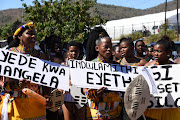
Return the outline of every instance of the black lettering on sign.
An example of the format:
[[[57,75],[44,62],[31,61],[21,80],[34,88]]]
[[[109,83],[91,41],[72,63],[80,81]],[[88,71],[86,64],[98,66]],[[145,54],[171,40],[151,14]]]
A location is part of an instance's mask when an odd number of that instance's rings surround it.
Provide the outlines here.
[[[5,58],[2,60],[0,60],[0,61],[5,62],[7,60],[9,53],[10,52],[5,53],[3,50],[2,52],[4,56],[2,57],[1,55],[1,58]]]
[[[159,72],[155,72],[153,73],[154,77],[154,78],[156,81],[160,79],[161,75],[161,73]],[[157,66],[153,66],[151,67],[152,69],[157,68]],[[156,76],[157,76],[157,77],[156,78]]]
[[[14,56],[18,56],[16,54],[12,53],[11,52],[8,59],[8,63],[13,64],[14,64],[15,58]],[[13,60],[13,61],[12,62],[12,60]]]
[[[108,81],[112,81],[111,80],[106,78],[106,77],[112,75],[108,73],[104,73],[104,85],[109,86],[111,86],[111,84],[107,84]]]
[[[71,68],[75,68],[74,64],[74,60],[69,61],[72,63],[71,66]],[[76,67],[77,67],[77,66],[76,65]]]
[[[164,107],[164,106],[160,104],[160,99],[162,99],[162,97],[158,96],[153,97],[155,98],[157,102],[157,106],[156,104],[155,108],[160,108]]]
[[[45,78],[45,74],[43,74],[43,75],[40,82],[42,84],[47,85],[47,83],[43,82],[44,78]]]
[[[172,80],[172,77],[169,77],[169,68],[172,68],[172,65],[168,65],[166,66],[161,66],[161,67],[166,69],[165,78],[160,79],[162,80]]]
[[[166,84],[165,87],[167,93],[172,93],[172,84]]]
[[[173,105],[169,105],[168,101],[168,97],[165,97],[165,106],[170,108],[174,106]]]
[[[65,75],[65,69],[63,68],[61,68],[59,74],[59,75],[63,74],[64,77]]]
[[[21,78],[22,73],[22,69],[20,69],[16,67],[14,68],[14,72],[13,76],[16,76],[18,74],[18,77]],[[17,72],[18,72],[19,73],[17,73]]]
[[[90,75],[95,74],[92,72],[87,72],[87,83],[90,84],[95,84],[89,81],[92,80],[94,79],[89,76]]]
[[[55,76],[54,75],[51,79],[50,85],[51,87],[54,82],[55,84],[55,88],[57,88],[58,87],[59,81],[57,77]]]
[[[102,73],[100,73],[100,76],[97,72],[96,74],[100,80],[100,83],[95,83],[98,85],[102,85]]]
[[[132,74],[139,74],[137,71],[137,67],[131,67],[134,69],[134,73]]]
[[[114,75],[115,82],[115,86],[118,87],[118,82],[117,77],[121,77],[120,76],[119,74],[112,74],[113,77]]]
[[[165,89],[160,87],[164,85],[163,84],[159,84],[158,86],[157,84],[157,88],[159,91],[159,93],[164,93],[165,91]]]
[[[27,65],[31,68],[35,68],[36,64],[35,61],[38,61],[36,59],[32,58],[30,58],[29,65]],[[35,66],[32,66],[33,65]]]
[[[31,80],[31,76],[27,75],[24,74],[29,72],[27,71],[23,71],[22,73],[22,77],[26,79]]]
[[[126,73],[131,72],[132,72],[132,68],[130,66],[126,66]]]
[[[174,84],[175,92],[178,92],[178,87],[176,86],[180,84],[178,83],[172,83],[173,86]]]
[[[35,72],[33,77],[32,81],[37,82],[39,82],[36,80],[40,78],[38,77],[42,74]]]
[[[114,70],[113,72],[116,72],[117,70],[117,64],[116,64],[111,65],[113,66]]]
[[[44,73],[45,69],[47,73],[48,71],[48,67],[47,69],[48,64],[44,62],[43,68],[42,70]]]
[[[126,72],[122,70],[124,69],[123,68],[126,66],[120,65],[121,71],[122,72]]]
[[[10,66],[5,66],[4,71],[4,75],[6,75],[11,76],[12,72],[12,70]]]
[[[20,58],[18,62],[18,65],[25,65],[27,62],[27,58],[25,56],[21,55],[20,54]]]
[[[129,84],[132,80],[130,76],[128,80],[125,80],[124,76],[122,76],[123,83],[124,87],[128,86],[125,84]]]
[[[177,98],[174,103],[175,106],[179,108],[180,107],[178,103],[178,102],[180,99],[180,98]]]
[[[59,69],[59,67],[55,66],[48,65],[50,66],[49,71],[55,73],[57,73]]]

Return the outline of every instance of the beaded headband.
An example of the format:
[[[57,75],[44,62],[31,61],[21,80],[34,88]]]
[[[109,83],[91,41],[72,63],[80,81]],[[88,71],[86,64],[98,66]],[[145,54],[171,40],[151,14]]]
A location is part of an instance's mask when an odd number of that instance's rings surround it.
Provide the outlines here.
[[[30,22],[26,24],[25,24],[20,27],[14,32],[13,39],[15,39],[20,32],[24,29],[28,27],[30,30],[34,30],[35,29],[35,25],[34,22]]]

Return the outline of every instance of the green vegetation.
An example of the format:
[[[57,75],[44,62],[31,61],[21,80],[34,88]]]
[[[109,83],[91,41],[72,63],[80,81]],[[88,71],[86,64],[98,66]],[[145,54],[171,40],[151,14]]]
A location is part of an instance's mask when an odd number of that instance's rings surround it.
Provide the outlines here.
[[[25,5],[24,3],[25,11],[26,15],[27,13],[26,21],[31,21],[35,22],[36,25],[37,35],[38,40],[42,40],[47,36],[54,35],[52,34],[57,35],[61,37],[63,43],[64,42],[68,42],[74,40],[78,42],[82,42],[87,36],[87,34],[91,27],[105,23],[105,21],[98,14],[94,14],[96,13],[96,9],[90,10],[96,3],[96,0],[82,0],[84,1],[77,0],[73,2],[70,0],[55,0],[41,1],[41,3],[37,0],[33,0],[34,6],[27,7],[26,3]],[[91,15],[93,11],[93,16],[91,16]]]
[[[122,35],[121,34],[120,39],[124,37],[128,38],[127,37],[133,38],[131,39],[134,41],[138,39],[143,37],[143,34],[140,32],[136,32],[131,34],[126,35]]]

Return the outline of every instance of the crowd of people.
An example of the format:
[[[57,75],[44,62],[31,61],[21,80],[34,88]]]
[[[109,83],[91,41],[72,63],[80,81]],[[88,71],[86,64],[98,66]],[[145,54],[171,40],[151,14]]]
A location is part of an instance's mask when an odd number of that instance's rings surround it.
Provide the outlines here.
[[[162,36],[162,38],[156,42],[155,46],[146,46],[143,40],[136,41],[135,46],[131,38],[121,38],[118,44],[113,45],[110,37],[106,31],[101,27],[96,27],[92,29],[89,33],[88,39],[84,40],[83,44],[72,41],[65,45],[62,45],[60,36],[52,35],[48,37],[43,41],[39,44],[40,49],[35,49],[37,39],[35,31],[35,23],[31,22],[25,24],[19,23],[20,24],[15,23],[12,29],[14,33],[13,37],[9,37],[10,41],[8,46],[5,48],[11,51],[20,53],[57,63],[62,65],[69,66],[69,61],[67,60],[73,59],[90,61],[102,63],[110,63],[131,66],[149,66],[171,64],[179,63],[180,59],[178,58],[173,61],[171,58],[174,45],[173,41],[167,36]],[[48,110],[47,107],[51,107],[51,101],[49,97],[52,90],[52,88],[47,87],[35,84],[26,79],[18,80],[3,76],[1,76],[0,84],[1,88],[1,94],[0,98],[1,102],[0,107],[0,112],[1,120],[20,120],[24,119],[33,120],[44,120],[42,119],[52,120],[106,120],[110,119],[115,120],[130,120],[127,114],[123,104],[123,100],[124,92],[120,92],[108,90],[105,86],[99,89],[82,88],[83,94],[88,98],[88,102],[85,106],[80,109],[76,107],[75,102],[69,91],[61,91],[65,96],[64,100],[64,104],[55,112]],[[178,108],[166,109],[147,109],[144,114],[147,120],[176,120],[180,119],[179,112],[180,114],[180,109]],[[39,94],[47,98],[46,105],[42,105],[33,99],[22,92],[22,88],[29,88]],[[138,120],[145,119],[141,116]],[[180,49],[178,49],[178,56],[180,52]],[[72,86],[70,79],[69,85]],[[83,55],[83,48],[85,52]],[[104,113],[103,111],[109,111]]]

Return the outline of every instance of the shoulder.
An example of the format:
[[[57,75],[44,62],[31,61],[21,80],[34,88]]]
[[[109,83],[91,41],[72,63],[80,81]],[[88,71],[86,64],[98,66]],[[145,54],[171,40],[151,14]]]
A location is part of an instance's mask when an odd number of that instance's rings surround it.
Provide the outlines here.
[[[148,62],[144,65],[146,66],[152,66],[157,62],[153,60],[154,61]]]
[[[144,66],[147,62],[145,59],[141,59],[140,62],[140,64]]]
[[[176,64],[180,64],[180,58],[176,58],[173,62]]]

